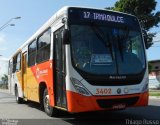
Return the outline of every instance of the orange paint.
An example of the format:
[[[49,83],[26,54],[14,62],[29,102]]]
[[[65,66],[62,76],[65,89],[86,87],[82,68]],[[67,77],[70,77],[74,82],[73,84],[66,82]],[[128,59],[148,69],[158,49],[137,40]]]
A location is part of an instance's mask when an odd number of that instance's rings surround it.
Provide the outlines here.
[[[41,83],[45,83],[47,87],[50,99],[50,105],[53,106],[55,105],[54,98],[54,83],[53,76],[54,78],[53,71],[54,71],[52,66],[53,64],[51,60],[49,61],[47,61],[43,63],[38,64],[35,66],[31,67],[31,69],[33,74],[32,78],[33,77],[36,79],[38,87],[37,88],[37,92],[39,89],[39,84]],[[38,100],[39,98],[39,93],[37,93],[38,95]]]
[[[117,96],[90,96],[86,97],[88,96],[83,96],[73,92],[69,91],[67,91],[67,95],[68,109],[69,112],[81,112],[101,110],[109,110],[112,108],[102,108],[98,105],[97,100],[100,99],[120,99],[136,97],[138,96],[139,98],[137,102],[133,105],[131,105],[132,107],[137,106],[147,106],[148,104],[148,92],[147,92],[140,94],[127,95]]]

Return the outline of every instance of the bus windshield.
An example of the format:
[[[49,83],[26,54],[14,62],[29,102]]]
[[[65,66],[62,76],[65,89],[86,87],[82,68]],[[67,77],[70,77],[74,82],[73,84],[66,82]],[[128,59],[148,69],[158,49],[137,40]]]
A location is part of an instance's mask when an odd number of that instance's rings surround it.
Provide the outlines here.
[[[142,72],[142,71],[145,67],[145,60],[144,49],[141,35],[140,30],[133,29],[125,26],[126,27],[110,26],[106,25],[86,24],[74,24],[70,26],[71,34],[71,50],[72,60],[74,67],[75,67],[83,72],[90,73],[88,74],[109,75],[120,75],[137,74]]]

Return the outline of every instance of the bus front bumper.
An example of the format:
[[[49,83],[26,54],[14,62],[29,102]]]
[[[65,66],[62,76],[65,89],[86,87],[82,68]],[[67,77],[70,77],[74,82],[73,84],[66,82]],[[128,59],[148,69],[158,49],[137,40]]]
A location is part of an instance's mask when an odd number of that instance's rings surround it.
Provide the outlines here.
[[[149,95],[148,92],[146,92],[138,94],[125,95],[111,96],[84,96],[74,92],[68,91],[67,92],[67,102],[68,112],[74,113],[83,112],[94,111],[105,110],[109,110],[124,109],[128,107],[134,107],[143,106],[147,106],[148,104],[148,99]]]

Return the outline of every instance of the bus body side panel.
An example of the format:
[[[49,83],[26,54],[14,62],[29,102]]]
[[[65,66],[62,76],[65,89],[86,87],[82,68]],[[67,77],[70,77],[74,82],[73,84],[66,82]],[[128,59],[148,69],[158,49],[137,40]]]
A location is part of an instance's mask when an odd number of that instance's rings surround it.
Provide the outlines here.
[[[15,84],[17,84],[18,89],[19,97],[23,98],[23,87],[21,74],[21,70],[15,73],[16,75]]]
[[[34,73],[32,69],[35,69],[37,67],[35,66],[30,67],[32,68],[27,68],[27,83],[23,83],[28,85],[25,87],[27,87],[26,92],[27,90],[27,99],[30,100],[34,101],[39,102],[39,100],[38,96],[39,98],[38,93],[38,83],[35,76],[34,75],[35,71]]]
[[[20,97],[24,98],[25,97],[30,100],[32,100],[38,102],[37,97],[37,93],[33,90],[35,89],[36,91],[36,86],[38,86],[37,80],[35,78],[31,69],[32,68],[27,68],[27,77],[26,75],[27,79],[27,84],[26,82],[22,83],[22,77],[23,79],[21,71],[19,71],[14,74],[13,75],[13,83],[16,84],[17,84],[19,96]],[[26,89],[23,88],[24,84],[28,85],[26,87]],[[27,95],[25,94],[26,92],[27,94]]]
[[[39,84],[41,83],[45,83],[47,87],[49,93],[50,101],[51,106],[54,106],[53,85],[53,80],[52,61],[48,61],[41,63],[34,66],[30,67],[27,68],[27,84],[25,81],[22,85],[22,80],[21,71],[17,72],[13,78],[14,83],[16,83],[17,84],[20,95],[19,96],[23,98],[23,96],[26,92],[28,94],[24,96],[27,98],[27,99],[32,101],[39,102]],[[26,88],[24,92],[23,88],[23,84],[26,84]]]
[[[41,63],[31,67],[27,69],[27,92],[28,94],[27,99],[34,101],[39,102],[39,86],[41,83],[45,83],[48,90],[49,95],[50,99],[50,105],[53,106],[54,106],[53,85],[53,80],[52,61],[47,61],[42,63]]]
[[[22,82],[21,77],[21,71],[19,71],[12,74],[12,82],[11,80],[12,84],[11,82],[13,90],[13,94],[15,94],[15,86],[17,86],[18,90],[19,97],[23,98],[23,92],[22,88],[22,84],[21,80]]]
[[[36,95],[38,102],[39,100],[39,84],[44,83],[45,83],[48,90],[50,101],[50,105],[53,106],[54,106],[54,98],[53,94],[54,96],[53,92],[54,94],[53,85],[53,74],[52,65],[52,61],[50,61],[52,60],[48,61],[38,64],[35,66],[31,68],[31,69],[33,76],[37,83],[35,87],[36,87],[36,90],[34,91],[38,94]]]

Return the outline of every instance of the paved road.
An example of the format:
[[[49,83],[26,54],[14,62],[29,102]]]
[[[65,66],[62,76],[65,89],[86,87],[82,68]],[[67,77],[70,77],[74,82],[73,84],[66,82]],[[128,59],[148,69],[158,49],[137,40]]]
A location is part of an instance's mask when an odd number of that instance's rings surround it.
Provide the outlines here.
[[[13,125],[12,123],[20,125],[36,125],[34,124],[43,125],[108,125],[106,124],[113,125],[150,125],[152,122],[152,125],[160,125],[160,99],[150,99],[149,105],[148,107],[132,108],[122,111],[115,111],[101,112],[83,113],[75,115],[66,113],[67,112],[61,112],[61,114],[64,114],[57,117],[52,117],[54,118],[49,117],[42,111],[38,108],[40,106],[36,103],[30,102],[26,104],[16,104],[14,96],[13,96],[9,94],[0,92],[0,120],[1,118],[0,124],[6,125],[6,123],[9,123]]]

